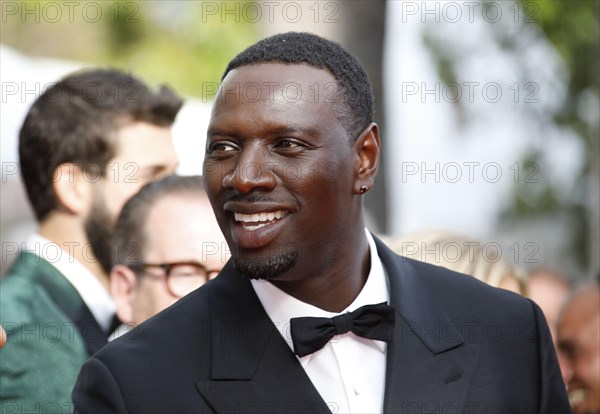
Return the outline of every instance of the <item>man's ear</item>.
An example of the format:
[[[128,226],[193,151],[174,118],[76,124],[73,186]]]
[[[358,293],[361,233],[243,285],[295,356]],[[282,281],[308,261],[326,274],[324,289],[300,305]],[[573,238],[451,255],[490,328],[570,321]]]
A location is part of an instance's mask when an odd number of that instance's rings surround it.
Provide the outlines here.
[[[380,154],[381,144],[378,127],[377,123],[371,123],[363,131],[357,139],[354,146],[357,156],[355,165],[356,181],[354,187],[354,194],[364,194],[373,187],[378,168]]]
[[[119,319],[125,323],[133,323],[133,305],[136,293],[137,281],[135,273],[128,267],[124,265],[114,265],[110,274],[110,288],[116,307],[116,313]]]
[[[59,165],[54,171],[52,179],[52,187],[59,203],[62,208],[72,214],[77,215],[84,214],[91,206],[93,198],[93,190],[91,181],[81,169],[79,166],[73,163],[65,163]]]

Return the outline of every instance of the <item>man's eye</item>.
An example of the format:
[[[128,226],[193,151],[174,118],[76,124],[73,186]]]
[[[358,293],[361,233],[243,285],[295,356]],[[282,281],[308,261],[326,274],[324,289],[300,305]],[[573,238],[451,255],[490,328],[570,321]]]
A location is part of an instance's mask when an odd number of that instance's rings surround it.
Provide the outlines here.
[[[212,153],[224,153],[231,152],[236,150],[236,146],[230,143],[218,142],[214,143],[209,146],[209,152]]]
[[[283,139],[279,141],[278,141],[275,147],[279,149],[290,149],[290,150],[303,148],[302,147],[304,146],[302,144],[295,140],[289,139]]]

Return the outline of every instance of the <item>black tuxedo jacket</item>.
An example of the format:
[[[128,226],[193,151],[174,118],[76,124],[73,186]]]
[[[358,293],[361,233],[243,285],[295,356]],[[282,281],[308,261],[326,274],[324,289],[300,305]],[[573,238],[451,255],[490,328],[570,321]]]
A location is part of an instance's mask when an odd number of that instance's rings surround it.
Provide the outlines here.
[[[83,413],[330,413],[329,405],[335,408],[336,401],[323,401],[298,361],[265,312],[249,281],[242,278],[229,262],[219,276],[166,310],[104,348],[84,364],[72,395],[76,411]],[[503,290],[492,288],[470,277],[396,255],[376,239],[378,251],[389,278],[391,302],[397,309],[394,341],[388,345],[384,407],[386,413],[514,413],[567,414],[570,410],[545,319],[537,306],[530,301]]]

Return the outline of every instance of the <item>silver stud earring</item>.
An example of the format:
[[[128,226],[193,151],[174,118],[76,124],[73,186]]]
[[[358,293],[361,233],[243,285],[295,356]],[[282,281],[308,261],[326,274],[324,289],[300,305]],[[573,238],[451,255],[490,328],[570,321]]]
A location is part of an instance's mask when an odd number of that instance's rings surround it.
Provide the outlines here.
[[[368,188],[368,187],[364,185],[360,187],[360,193],[363,194],[367,192]]]

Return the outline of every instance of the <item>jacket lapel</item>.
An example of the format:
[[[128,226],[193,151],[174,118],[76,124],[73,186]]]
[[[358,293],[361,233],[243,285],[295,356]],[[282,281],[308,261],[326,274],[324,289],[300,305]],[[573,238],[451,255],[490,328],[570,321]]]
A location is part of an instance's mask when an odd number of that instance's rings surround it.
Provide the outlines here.
[[[466,344],[458,328],[448,317],[416,273],[409,261],[396,255],[375,237],[377,248],[389,278],[391,303],[396,307],[397,317],[393,344],[389,344],[387,353],[386,386],[384,402],[384,412],[460,412],[467,394],[469,381],[478,360],[479,349],[477,345]]]
[[[212,359],[211,380],[198,382],[195,386],[215,412],[270,412],[331,413],[296,358],[267,315],[248,280],[244,280],[229,262],[213,283],[213,292],[210,298]]]

